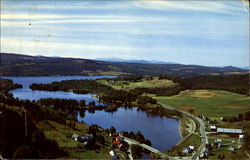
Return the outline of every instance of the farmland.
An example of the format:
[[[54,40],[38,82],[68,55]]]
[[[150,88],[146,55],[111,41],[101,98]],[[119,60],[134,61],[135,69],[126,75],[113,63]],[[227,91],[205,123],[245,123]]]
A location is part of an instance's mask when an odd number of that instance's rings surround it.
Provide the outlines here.
[[[67,152],[68,156],[64,157],[60,157],[63,158],[71,157],[78,158],[84,158],[82,157],[89,158],[97,158],[95,159],[102,158],[109,158],[109,156],[107,153],[110,147],[111,147],[111,143],[102,147],[98,148],[95,150],[89,150],[84,147],[84,145],[79,142],[77,142],[71,138],[71,135],[75,133],[75,134],[84,135],[87,133],[88,127],[87,125],[75,122],[75,129],[72,129],[71,127],[64,125],[51,121],[47,121],[43,122],[39,122],[37,125],[44,133],[46,137],[47,138],[56,141],[61,149]],[[105,135],[106,141],[111,141],[110,137],[107,135]]]
[[[180,92],[180,94],[173,96],[168,97],[164,96],[156,96],[151,94],[151,96],[161,103],[183,110],[187,111],[191,109],[195,110],[194,111],[194,114],[198,115],[202,114],[211,117],[233,116],[237,116],[239,113],[243,113],[250,110],[250,98],[244,95],[233,93],[227,91],[215,90],[187,90]]]
[[[120,89],[128,91],[130,90],[138,87],[138,88],[142,87],[145,88],[149,88],[166,87],[173,87],[177,84],[170,80],[162,79],[162,80],[157,77],[145,78],[145,77],[138,81],[139,82],[125,81],[108,82],[105,80],[99,80],[98,82],[102,83],[103,84],[111,86],[116,89]]]

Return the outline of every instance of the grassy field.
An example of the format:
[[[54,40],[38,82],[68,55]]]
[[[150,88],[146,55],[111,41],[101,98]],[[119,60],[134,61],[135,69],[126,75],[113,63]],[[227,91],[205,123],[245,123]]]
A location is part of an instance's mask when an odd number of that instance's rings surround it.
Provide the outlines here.
[[[191,138],[190,136],[186,141],[179,145],[171,148],[171,149],[166,152],[168,154],[172,156],[181,156],[178,154],[183,153],[181,152],[185,149],[183,148],[190,146],[188,145],[192,145],[198,148],[201,142],[201,140],[199,136],[195,134],[193,134],[192,136],[191,134]]]
[[[215,140],[217,139],[221,139],[223,145],[219,148],[217,148],[214,146],[209,156],[209,159],[217,159],[219,155],[224,155],[225,159],[235,160],[242,159],[247,159],[247,157],[243,150],[241,148],[237,149],[234,151],[229,151],[228,149],[230,146],[239,147],[242,145],[240,144],[242,143],[238,142],[238,137],[233,137],[226,135],[212,135],[208,136],[209,143],[214,144]]]
[[[116,89],[120,89],[127,90],[133,89],[137,87],[149,88],[162,87],[167,87],[177,85],[170,80],[166,80],[166,79],[159,80],[158,77],[154,77],[151,79],[147,78],[143,78],[141,81],[137,82],[120,81],[112,82],[108,82],[105,80],[98,80],[98,82],[111,86]]]
[[[191,130],[190,126],[192,126],[192,122],[191,122],[190,118],[186,117],[188,116],[183,116],[180,120],[181,124],[180,122],[180,126],[182,137],[186,137],[190,132]]]
[[[167,105],[180,109],[188,111],[190,109],[194,109],[194,114],[198,115],[199,114],[205,115],[211,117],[233,116],[238,116],[239,113],[243,113],[250,110],[250,97],[243,95],[238,94],[225,91],[217,90],[185,90],[187,91],[182,91],[179,95],[168,97],[164,96],[160,96],[150,95],[158,101]]]
[[[89,150],[84,147],[81,143],[74,141],[70,136],[74,133],[80,135],[85,135],[87,131],[88,127],[89,126],[79,123],[75,123],[76,125],[76,129],[74,129],[74,130],[69,127],[65,125],[62,125],[52,121],[47,121],[46,123],[42,122],[37,123],[37,127],[41,129],[44,133],[46,137],[46,138],[55,140],[58,144],[61,149],[68,153],[68,157],[59,157],[62,158],[69,158],[73,159],[77,158],[84,159],[110,159],[108,152],[111,147],[111,138],[107,134],[103,132],[106,140],[108,142],[104,145],[105,146],[97,144],[101,147],[99,147],[94,150]]]

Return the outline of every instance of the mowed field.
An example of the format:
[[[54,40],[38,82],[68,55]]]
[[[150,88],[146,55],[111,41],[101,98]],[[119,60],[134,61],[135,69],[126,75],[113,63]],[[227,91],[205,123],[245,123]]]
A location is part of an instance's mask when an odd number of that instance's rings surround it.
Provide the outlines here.
[[[171,96],[172,97],[160,96],[150,95],[158,101],[162,103],[179,109],[188,111],[190,109],[194,109],[194,114],[198,115],[200,114],[205,115],[211,117],[234,116],[238,116],[239,113],[243,113],[250,110],[250,98],[245,95],[238,94],[226,91],[216,90],[185,90],[187,91],[182,91],[179,95]]]
[[[71,138],[72,134],[77,134],[83,136],[87,134],[88,126],[84,124],[80,123],[75,123],[76,130],[75,128],[75,130],[71,128],[68,126],[60,124],[56,122],[51,121],[47,121],[47,123],[39,122],[36,126],[43,131],[47,139],[51,139],[56,141],[59,144],[57,145],[69,155],[64,157],[59,157],[65,159],[110,159],[110,157],[108,153],[111,147],[111,137],[107,135],[109,134],[104,134],[105,139],[110,142],[105,144],[105,147],[101,146],[93,150],[89,150],[84,147],[82,143],[78,142],[77,142]]]
[[[136,87],[143,88],[151,88],[164,87],[175,86],[176,84],[170,80],[166,80],[166,79],[159,80],[158,77],[154,77],[151,79],[147,78],[143,78],[141,81],[137,82],[120,81],[112,82],[108,82],[105,80],[98,80],[98,82],[111,86],[116,89],[120,89],[127,90],[127,91],[131,89],[138,88]]]

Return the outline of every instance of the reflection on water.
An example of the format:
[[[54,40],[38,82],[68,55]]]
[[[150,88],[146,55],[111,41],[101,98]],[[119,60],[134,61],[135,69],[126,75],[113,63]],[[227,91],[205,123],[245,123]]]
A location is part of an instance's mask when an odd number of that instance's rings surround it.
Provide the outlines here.
[[[117,112],[112,113],[108,113],[103,111],[95,111],[95,115],[88,112],[85,113],[85,117],[83,119],[78,113],[78,120],[83,121],[89,125],[96,124],[104,128],[109,128],[113,126],[119,131],[132,131],[136,132],[140,130],[146,138],[151,140],[152,146],[160,150],[166,150],[177,143],[181,139],[178,127],[180,122],[175,119],[168,118],[155,116],[150,116],[146,113],[136,109],[137,108],[127,108],[118,108]]]
[[[110,113],[104,111],[84,112],[79,112],[77,117],[79,121],[83,121],[89,125],[96,124],[104,128],[109,128],[113,126],[119,131],[132,131],[136,132],[140,130],[146,138],[152,142],[152,146],[160,150],[166,150],[177,143],[181,139],[178,127],[179,127],[179,123],[177,120],[169,118],[154,116],[150,116],[146,113],[136,109],[136,108],[127,109],[123,107],[118,109],[116,112]],[[78,100],[85,99],[87,104],[91,101],[98,101],[90,94],[77,94],[70,92],[66,92],[58,91],[54,92],[48,91],[33,91],[28,87],[33,83],[50,83],[54,81],[58,81],[74,79],[93,79],[102,78],[102,76],[62,76],[60,77],[2,77],[5,78],[12,79],[15,83],[19,83],[23,85],[23,88],[10,91],[14,96],[22,99],[37,100],[41,98],[59,98],[74,99]],[[143,155],[143,159],[148,159],[147,155]]]
[[[48,91],[44,91],[32,90],[28,87],[33,83],[51,83],[55,81],[69,80],[74,79],[95,79],[108,77],[111,78],[115,76],[58,76],[54,77],[48,76],[44,76],[42,77],[2,77],[4,78],[11,79],[15,82],[13,83],[18,83],[23,85],[23,88],[21,88],[10,91],[14,96],[14,97],[18,97],[20,99],[38,100],[41,98],[54,98],[69,99],[73,99],[78,100],[85,99],[87,104],[92,101],[98,101],[98,99],[92,96],[94,96],[95,95],[89,94],[76,94],[72,92],[68,92],[58,91],[54,92]]]

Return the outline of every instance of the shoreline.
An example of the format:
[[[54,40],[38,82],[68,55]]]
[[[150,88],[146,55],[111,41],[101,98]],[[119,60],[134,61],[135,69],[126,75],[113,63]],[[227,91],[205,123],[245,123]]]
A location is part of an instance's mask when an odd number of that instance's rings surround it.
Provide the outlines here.
[[[183,120],[181,117],[179,120],[180,121],[178,129],[179,129],[179,131],[181,139],[177,144],[184,139],[182,131],[183,127],[182,128]]]

